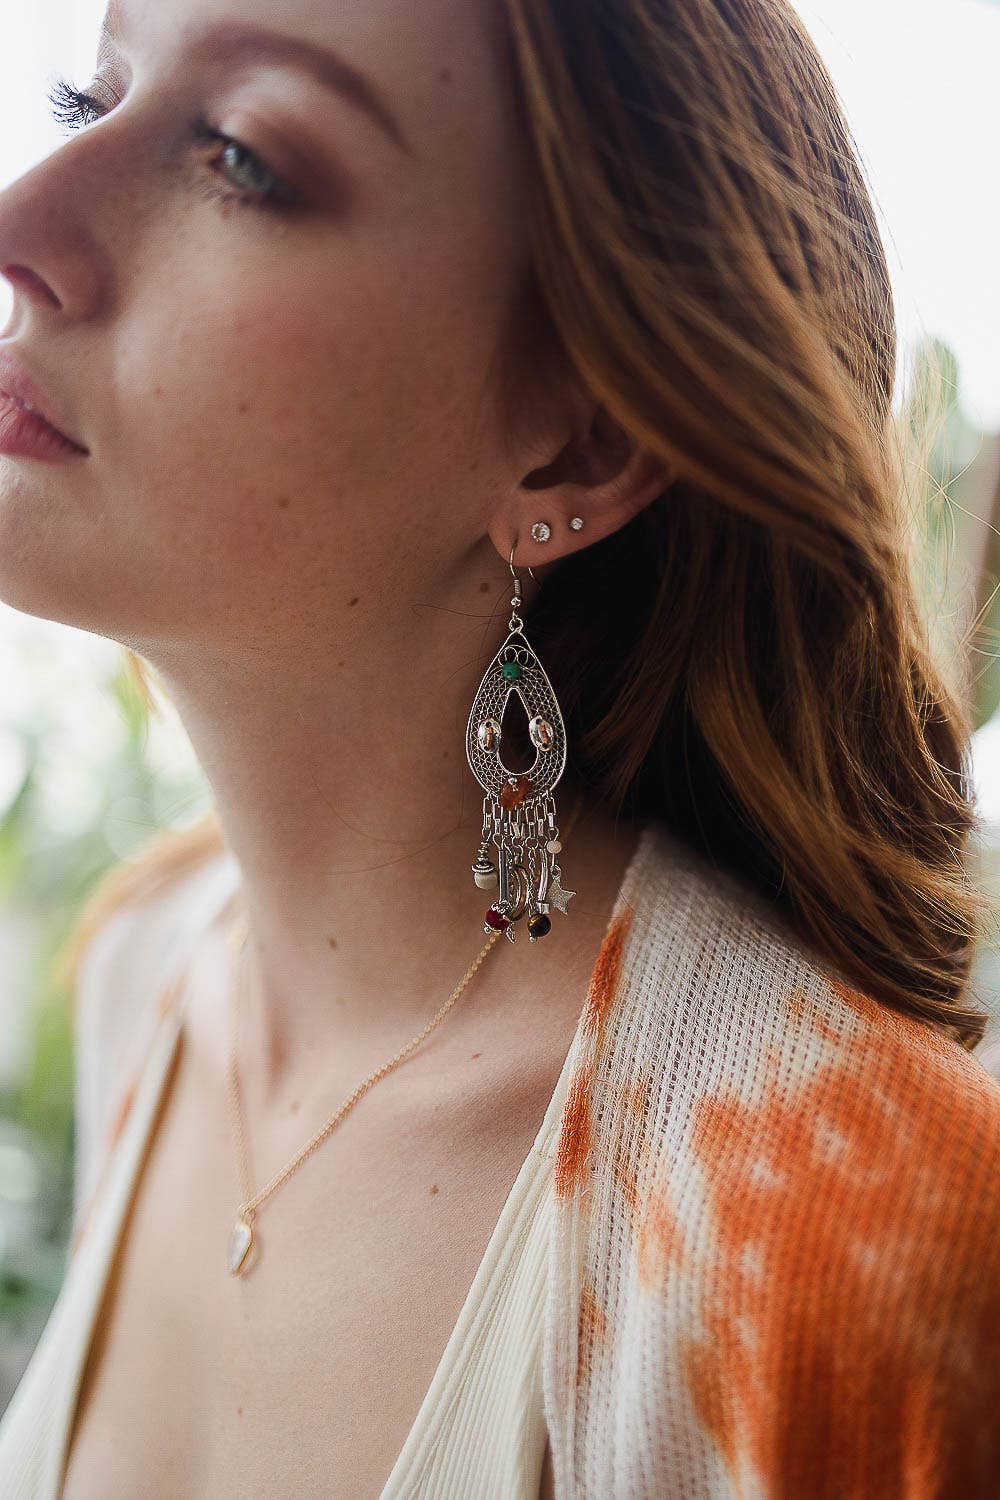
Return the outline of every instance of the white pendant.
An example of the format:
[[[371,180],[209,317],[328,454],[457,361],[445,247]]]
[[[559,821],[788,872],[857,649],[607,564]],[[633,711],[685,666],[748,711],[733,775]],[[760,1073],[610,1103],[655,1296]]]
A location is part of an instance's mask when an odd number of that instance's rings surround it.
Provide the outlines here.
[[[241,1218],[236,1221],[229,1238],[228,1253],[228,1271],[234,1275],[238,1274],[245,1260],[253,1239],[253,1232],[251,1226]]]

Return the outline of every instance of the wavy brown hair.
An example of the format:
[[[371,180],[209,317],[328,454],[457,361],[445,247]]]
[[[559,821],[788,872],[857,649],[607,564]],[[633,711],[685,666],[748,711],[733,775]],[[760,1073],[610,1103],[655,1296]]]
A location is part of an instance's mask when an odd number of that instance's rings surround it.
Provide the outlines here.
[[[505,348],[498,390],[508,412],[535,395],[526,370],[575,378],[677,479],[620,531],[555,563],[525,617],[558,690],[575,756],[574,779],[611,808],[659,818],[722,866],[746,876],[780,906],[819,958],[885,1005],[943,1026],[969,1049],[981,1038],[987,1017],[967,1002],[970,963],[984,902],[967,873],[967,842],[975,820],[969,777],[966,687],[945,684],[919,607],[891,405],[897,350],[886,259],[862,171],[830,78],[803,26],[785,0],[506,0],[511,71],[528,147],[532,274]],[[214,812],[191,832],[160,837],[137,864],[110,872],[84,912],[75,953],[110,908],[222,845]],[[551,359],[538,359],[540,329]]]

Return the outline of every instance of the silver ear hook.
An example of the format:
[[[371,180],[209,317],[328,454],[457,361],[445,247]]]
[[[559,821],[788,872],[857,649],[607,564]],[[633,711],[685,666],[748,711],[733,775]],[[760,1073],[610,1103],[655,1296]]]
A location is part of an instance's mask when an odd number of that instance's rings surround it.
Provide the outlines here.
[[[508,628],[512,631],[523,629],[519,614],[522,602],[522,588],[521,583],[513,564],[513,556],[516,545],[516,541],[512,546],[509,558],[509,566],[514,579],[513,588],[513,596],[510,601],[512,610]],[[533,572],[529,565],[528,572],[534,578]]]
[[[509,557],[509,566],[516,583],[520,583],[513,565],[513,557],[516,546],[516,541],[512,545]],[[529,564],[527,568],[529,574],[534,580],[535,576],[532,569]]]

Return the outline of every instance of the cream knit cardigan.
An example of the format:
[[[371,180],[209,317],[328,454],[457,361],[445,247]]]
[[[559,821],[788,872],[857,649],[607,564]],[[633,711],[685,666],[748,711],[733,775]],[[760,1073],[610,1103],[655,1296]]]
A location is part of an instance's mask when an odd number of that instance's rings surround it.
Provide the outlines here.
[[[782,1497],[792,1500],[971,1500],[1000,1497],[1000,1084],[958,1044],[858,994],[806,951],[769,903],[650,823],[625,874],[593,971],[570,1056],[571,1072],[555,1158],[542,1379],[558,1500],[675,1500]],[[79,995],[77,1096],[78,1208],[74,1247],[86,1230],[86,1210],[130,1103],[129,1069],[144,1052],[165,1003],[160,986],[182,970],[188,950],[232,890],[236,862],[227,851],[178,883],[137,945],[104,930],[95,941],[117,946],[123,994],[154,983],[161,1002],[130,1029],[105,996]],[[105,1077],[86,1059],[104,1058]]]

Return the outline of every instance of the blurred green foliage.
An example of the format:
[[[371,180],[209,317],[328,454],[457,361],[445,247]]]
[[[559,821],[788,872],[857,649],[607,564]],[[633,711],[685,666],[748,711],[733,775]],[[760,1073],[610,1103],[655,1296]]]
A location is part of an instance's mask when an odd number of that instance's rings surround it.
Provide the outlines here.
[[[144,843],[157,832],[160,778],[151,771],[145,753],[149,713],[124,661],[107,686],[127,729],[122,748],[106,768],[101,801],[89,827],[78,834],[54,837],[44,825],[35,794],[38,762],[37,734],[28,754],[28,769],[19,792],[0,822],[0,897],[16,898],[17,907],[30,909],[38,936],[34,964],[31,1061],[10,1114],[49,1145],[64,1146],[72,1126],[71,994],[55,979],[56,961],[83,901],[102,874],[130,851],[122,846],[130,836],[117,831],[114,846],[105,833],[117,807],[127,804],[133,826],[132,846]]]
[[[28,1248],[0,1233],[0,1339],[40,1332],[61,1283],[73,1209],[74,1093],[72,992],[60,976],[59,960],[83,902],[103,873],[165,826],[164,808],[187,812],[189,821],[207,806],[208,790],[200,774],[168,777],[151,769],[148,758],[149,710],[124,656],[106,688],[125,729],[118,748],[101,771],[100,792],[88,824],[71,835],[49,827],[40,790],[45,725],[24,728],[25,773],[0,820],[0,901],[31,936],[28,978],[29,1004],[27,1065],[17,1086],[0,1091],[0,1120],[20,1128],[26,1141],[34,1142],[39,1164],[56,1170],[40,1172],[47,1202],[39,1205],[37,1241]],[[0,1216],[4,1211],[4,1182],[0,1172]]]
[[[969,421],[961,407],[959,369],[954,353],[941,340],[930,338],[916,348],[911,361],[911,386],[901,414],[902,433],[910,466],[908,489],[922,528],[920,555],[923,593],[938,648],[945,656],[954,656],[969,670],[973,728],[979,728],[1000,708],[1000,589],[994,588],[1000,573],[1000,549],[996,533],[998,502],[997,435],[982,432]],[[971,640],[966,641],[963,634],[975,624]]]

